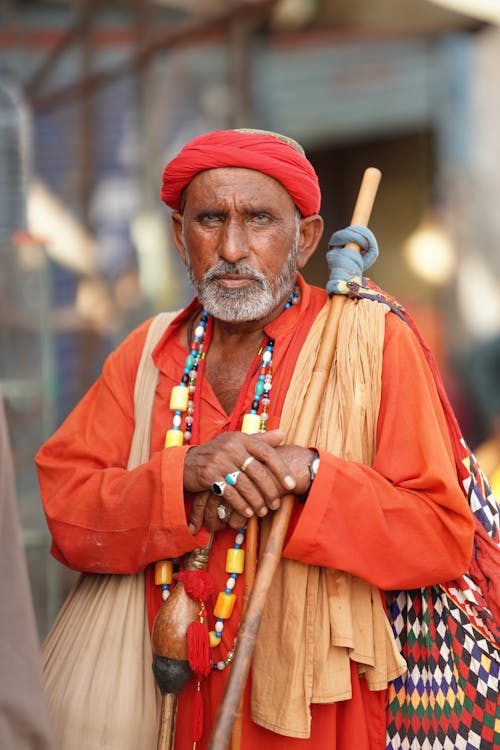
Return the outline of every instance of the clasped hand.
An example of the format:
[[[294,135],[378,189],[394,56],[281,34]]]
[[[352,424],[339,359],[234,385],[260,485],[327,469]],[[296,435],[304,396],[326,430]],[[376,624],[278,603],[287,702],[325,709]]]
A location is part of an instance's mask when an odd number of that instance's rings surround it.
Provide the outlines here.
[[[252,515],[263,516],[279,507],[283,496],[290,493],[300,495],[306,493],[310,483],[308,466],[313,454],[309,449],[290,444],[282,445],[284,434],[279,429],[252,435],[239,432],[230,432],[222,434],[205,444],[191,447],[185,456],[184,473],[184,490],[194,494],[193,505],[189,521],[190,533],[196,533],[204,522],[209,531],[217,531],[228,524],[234,528],[241,528]],[[211,491],[211,485],[234,472],[239,472],[235,485],[225,484],[223,496],[216,496]],[[228,519],[221,521],[217,513],[217,508],[222,502],[230,514]]]

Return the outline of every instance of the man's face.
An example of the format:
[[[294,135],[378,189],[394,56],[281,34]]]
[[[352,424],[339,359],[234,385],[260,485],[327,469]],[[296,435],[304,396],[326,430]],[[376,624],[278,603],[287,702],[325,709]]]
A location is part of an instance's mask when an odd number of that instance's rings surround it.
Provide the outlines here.
[[[289,194],[279,182],[261,172],[240,168],[219,168],[199,173],[188,186],[182,219],[174,220],[174,231],[179,251],[188,269],[193,286],[204,308],[220,320],[235,322],[262,320],[278,313],[295,285],[297,270],[297,253],[300,243],[300,218]]]

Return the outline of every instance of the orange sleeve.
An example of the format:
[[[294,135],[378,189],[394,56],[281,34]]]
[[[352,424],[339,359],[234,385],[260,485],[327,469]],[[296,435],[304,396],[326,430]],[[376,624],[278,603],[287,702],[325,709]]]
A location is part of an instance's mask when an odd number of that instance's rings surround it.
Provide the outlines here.
[[[305,562],[348,571],[384,589],[415,588],[452,579],[465,572],[471,559],[474,524],[472,514],[458,481],[448,430],[433,378],[419,344],[411,330],[395,315],[387,314],[381,402],[377,434],[377,451],[372,467],[343,460],[320,450],[320,467],[305,505],[295,520],[295,525],[285,549],[285,556]]]
[[[130,471],[126,469],[134,425],[134,403],[133,394],[136,373],[148,325],[143,324],[106,360],[102,375],[53,436],[39,450],[36,460],[43,503],[48,525],[53,538],[52,552],[57,559],[70,568],[87,572],[135,573],[145,568],[150,562],[167,557],[175,557],[204,543],[199,534],[193,538],[187,527],[183,489],[184,446],[155,451],[148,462]]]

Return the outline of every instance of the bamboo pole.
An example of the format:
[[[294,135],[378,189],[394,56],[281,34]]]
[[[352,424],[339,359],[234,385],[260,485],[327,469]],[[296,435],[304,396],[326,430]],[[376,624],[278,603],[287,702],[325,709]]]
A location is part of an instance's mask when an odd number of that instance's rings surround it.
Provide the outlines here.
[[[240,626],[235,656],[218,711],[207,750],[226,750],[247,679],[259,627],[272,579],[279,563],[296,496],[288,495],[283,498],[280,508],[275,514],[267,545],[260,561],[251,597]],[[337,295],[332,298],[317,358],[302,410],[298,419],[292,442],[303,447],[308,446],[335,353],[339,322],[345,300],[345,296]],[[365,227],[368,223],[381,176],[380,171],[374,168],[367,168],[364,173],[351,222]],[[358,245],[353,244],[348,246],[359,249]]]

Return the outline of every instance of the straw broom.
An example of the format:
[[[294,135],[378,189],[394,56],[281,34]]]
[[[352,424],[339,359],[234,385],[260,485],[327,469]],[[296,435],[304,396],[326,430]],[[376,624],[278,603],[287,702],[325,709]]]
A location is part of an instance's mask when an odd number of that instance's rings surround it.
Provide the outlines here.
[[[236,718],[241,714],[240,705],[250,666],[259,627],[271,582],[280,560],[284,542],[294,506],[295,495],[288,495],[283,498],[280,508],[275,514],[266,547],[260,561],[253,589],[239,629],[237,648],[225,689],[217,714],[209,745],[207,750],[226,750]],[[317,358],[302,410],[298,419],[292,442],[303,447],[308,447],[335,352],[340,318],[345,300],[345,296],[337,295],[330,300],[328,314]],[[380,171],[374,168],[367,168],[364,173],[352,218],[351,224],[364,226],[368,223],[381,176]],[[232,743],[232,750],[237,750],[241,729],[237,726],[235,733],[236,745]],[[355,243],[348,246],[359,249]]]

